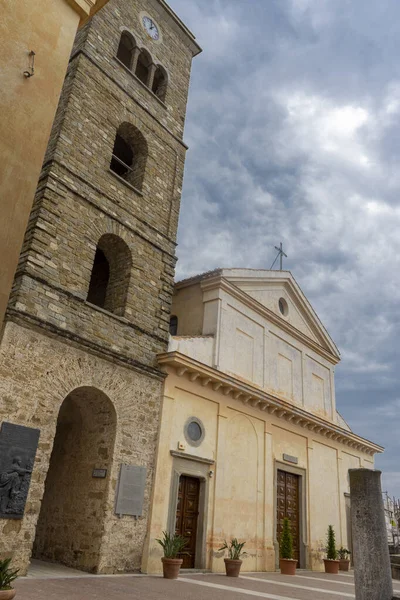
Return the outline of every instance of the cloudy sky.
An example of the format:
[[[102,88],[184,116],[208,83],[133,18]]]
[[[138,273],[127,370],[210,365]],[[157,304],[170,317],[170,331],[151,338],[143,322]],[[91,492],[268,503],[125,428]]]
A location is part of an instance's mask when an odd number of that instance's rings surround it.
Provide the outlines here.
[[[269,268],[275,256],[274,245],[282,241],[289,257],[284,267],[291,270],[341,350],[342,358],[336,377],[338,408],[356,432],[387,447],[385,454],[377,459],[377,466],[384,471],[383,487],[400,498],[400,365],[400,2],[394,0],[168,0],[172,7],[192,30],[205,51],[194,61],[185,140],[189,144],[180,224],[178,278],[220,266],[231,267]]]

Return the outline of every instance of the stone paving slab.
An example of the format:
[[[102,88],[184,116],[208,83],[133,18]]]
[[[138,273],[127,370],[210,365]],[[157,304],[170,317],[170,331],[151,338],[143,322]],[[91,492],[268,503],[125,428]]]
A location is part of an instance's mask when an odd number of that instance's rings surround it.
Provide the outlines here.
[[[352,586],[348,587],[335,582],[311,582],[298,579],[292,576],[284,576],[272,573],[271,574],[261,573],[250,576],[246,576],[237,578],[228,578],[224,575],[199,576],[195,576],[190,579],[200,582],[208,582],[219,585],[224,586],[227,595],[230,599],[231,590],[242,590],[249,598],[258,594],[260,598],[273,598],[277,600],[295,599],[298,600],[339,600],[341,597],[344,600],[354,600],[354,590]],[[235,595],[232,596],[232,600],[238,596],[240,591],[235,591]]]
[[[86,600],[193,600],[227,600],[226,591],[221,591],[213,588],[210,594],[210,589],[177,581],[166,581],[160,577],[116,577],[105,578],[62,579],[50,580],[19,580],[15,586],[17,590],[17,599],[28,600]],[[235,594],[235,600],[248,600],[249,595]]]
[[[79,577],[87,577],[92,576],[88,573],[59,564],[49,562],[35,559],[31,559],[30,567],[26,578],[37,578],[41,579],[46,578],[56,578]]]
[[[279,573],[245,573],[239,578],[228,578],[224,575],[216,574],[195,574],[185,573],[176,581],[166,581],[162,577],[139,575],[105,576],[86,576],[79,578],[21,578],[16,583],[17,599],[26,600],[80,600],[226,600],[248,600],[259,598],[270,600],[341,600],[354,599],[354,588],[352,576],[340,575],[334,576],[300,570],[296,576],[283,576]],[[400,582],[394,582],[395,592],[400,593]]]

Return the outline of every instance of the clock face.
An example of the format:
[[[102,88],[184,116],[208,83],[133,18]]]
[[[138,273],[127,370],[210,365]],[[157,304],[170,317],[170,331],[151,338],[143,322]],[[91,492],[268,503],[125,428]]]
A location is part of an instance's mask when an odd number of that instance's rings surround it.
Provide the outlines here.
[[[143,24],[143,25],[145,29],[152,39],[157,40],[159,40],[160,36],[160,34],[158,28],[154,22],[150,17],[146,16],[144,16],[142,20]]]

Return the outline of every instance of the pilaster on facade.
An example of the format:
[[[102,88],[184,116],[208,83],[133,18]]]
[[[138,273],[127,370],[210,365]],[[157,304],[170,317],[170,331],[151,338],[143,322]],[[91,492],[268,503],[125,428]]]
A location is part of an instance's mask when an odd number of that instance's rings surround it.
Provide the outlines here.
[[[274,568],[274,557],[272,556],[274,548],[274,520],[268,517],[274,509],[275,495],[274,485],[270,485],[274,480],[273,440],[273,434],[267,421],[265,421],[264,461],[265,466],[264,483],[265,506],[269,507],[269,514],[266,510],[264,517],[264,534],[266,549],[264,570],[271,570],[271,567]]]
[[[227,415],[220,412],[219,410],[217,425],[217,445],[216,454],[218,457],[218,462],[215,467],[214,496],[217,497],[224,497],[226,486],[224,475],[224,470],[223,466],[225,458],[226,446]],[[221,514],[214,510],[212,525],[212,539],[218,540],[220,536],[221,531],[223,531],[224,525]],[[211,554],[211,570],[215,569],[214,561],[217,565],[218,563],[215,553],[218,549],[216,546]]]

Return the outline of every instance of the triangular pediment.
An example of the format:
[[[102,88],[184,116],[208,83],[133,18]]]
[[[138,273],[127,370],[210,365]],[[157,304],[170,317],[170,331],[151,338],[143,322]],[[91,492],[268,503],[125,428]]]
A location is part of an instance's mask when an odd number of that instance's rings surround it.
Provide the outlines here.
[[[221,269],[221,275],[225,279],[272,312],[285,322],[289,324],[308,338],[339,358],[339,351],[308,300],[289,271],[275,271],[240,269]]]

